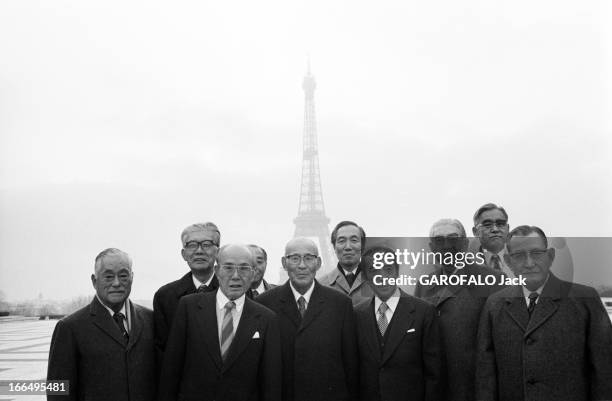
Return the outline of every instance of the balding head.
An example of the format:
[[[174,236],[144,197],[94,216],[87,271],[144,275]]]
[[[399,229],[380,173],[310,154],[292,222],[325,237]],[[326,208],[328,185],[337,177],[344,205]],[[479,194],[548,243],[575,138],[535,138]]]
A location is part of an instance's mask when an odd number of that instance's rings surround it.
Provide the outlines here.
[[[466,232],[464,227],[460,221],[456,219],[444,218],[439,220],[434,223],[430,230],[429,237],[433,238],[437,236],[447,236],[451,234],[455,234],[461,237],[466,237]]]
[[[319,255],[318,248],[315,242],[308,238],[302,237],[298,237],[291,240],[286,244],[285,251],[285,256],[289,255],[297,248],[304,249],[308,250],[311,254],[318,256]]]

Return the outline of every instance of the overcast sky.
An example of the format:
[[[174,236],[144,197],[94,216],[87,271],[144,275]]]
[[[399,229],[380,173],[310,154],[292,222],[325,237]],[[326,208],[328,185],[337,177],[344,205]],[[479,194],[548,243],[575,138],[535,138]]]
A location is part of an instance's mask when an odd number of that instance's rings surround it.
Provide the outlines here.
[[[316,100],[323,195],[332,225],[343,219],[355,220],[374,236],[426,235],[434,220],[456,216],[469,228],[475,208],[488,201],[502,204],[510,214],[510,225],[537,224],[552,236],[612,236],[612,110],[611,105],[612,7],[604,1],[465,0],[356,2],[352,1],[97,2],[0,1],[0,289],[12,300],[39,296],[62,299],[93,292],[89,280],[95,255],[105,247],[118,247],[133,255],[135,275],[132,298],[150,300],[156,288],[188,271],[180,256],[180,232],[188,223],[213,220],[222,230],[222,242],[255,242],[267,248],[270,255],[267,277],[276,282],[284,243],[292,237],[298,204],[304,99],[301,87],[308,53],[317,83]]]

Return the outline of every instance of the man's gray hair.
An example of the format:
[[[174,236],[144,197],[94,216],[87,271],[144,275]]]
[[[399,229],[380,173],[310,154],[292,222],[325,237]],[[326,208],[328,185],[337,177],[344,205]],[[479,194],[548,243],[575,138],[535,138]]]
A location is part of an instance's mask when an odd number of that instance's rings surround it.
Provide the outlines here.
[[[214,223],[210,222],[203,223],[199,223],[193,224],[187,227],[182,231],[181,236],[181,242],[184,247],[185,245],[185,240],[188,234],[193,232],[206,231],[211,231],[216,233],[216,245],[219,246],[220,242],[220,232],[218,228]]]
[[[129,269],[132,270],[132,265],[133,263],[131,257],[125,252],[119,249],[115,248],[107,248],[102,251],[96,256],[94,266],[94,271],[97,275],[98,270],[102,267],[103,263],[103,259],[108,256],[116,255],[117,256],[123,256],[127,260]]]
[[[450,225],[454,226],[459,230],[461,237],[466,237],[466,233],[465,229],[463,225],[459,220],[455,219],[448,218],[444,218],[435,222],[432,226],[429,233],[429,237],[433,239],[434,229],[439,226],[444,225]]]

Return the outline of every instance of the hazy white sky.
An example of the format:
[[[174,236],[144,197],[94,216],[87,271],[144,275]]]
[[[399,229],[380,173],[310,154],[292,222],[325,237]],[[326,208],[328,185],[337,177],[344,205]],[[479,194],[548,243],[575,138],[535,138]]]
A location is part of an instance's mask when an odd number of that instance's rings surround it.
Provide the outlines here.
[[[491,200],[507,207],[511,225],[538,224],[552,236],[612,236],[611,63],[612,7],[604,1],[508,1],[472,0],[356,2],[352,1],[100,2],[0,1],[0,288],[11,300],[38,296],[61,298],[93,293],[88,280],[96,253],[111,245],[125,250],[135,258],[134,299],[149,299],[159,286],[182,275],[188,269],[180,257],[180,230],[191,222],[211,220],[220,225],[223,242],[256,242],[270,250],[269,279],[276,281],[282,248],[293,233],[299,190],[303,104],[302,79],[309,53],[317,83],[316,100],[323,193],[332,225],[343,219],[356,220],[375,236],[426,235],[432,222],[442,217],[459,217],[468,228],[475,208]]]

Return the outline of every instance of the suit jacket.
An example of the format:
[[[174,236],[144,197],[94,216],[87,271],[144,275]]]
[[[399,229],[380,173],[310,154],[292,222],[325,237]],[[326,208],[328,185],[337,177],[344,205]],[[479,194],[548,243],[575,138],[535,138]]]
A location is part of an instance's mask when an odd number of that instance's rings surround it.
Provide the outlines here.
[[[59,321],[55,327],[50,346],[47,380],[69,380],[70,396],[56,395],[48,395],[46,399],[56,401],[96,400],[105,401],[151,401],[155,399],[156,379],[155,352],[153,334],[153,313],[148,309],[130,302],[131,328],[127,344],[110,314],[95,297],[91,304]]]
[[[161,371],[159,397],[159,401],[189,400],[258,401],[279,401],[281,394],[281,379],[280,338],[276,314],[246,297],[243,311],[225,361],[221,359],[216,311],[216,292],[184,296],[180,301],[174,323],[168,340]]]
[[[361,272],[356,277],[352,286],[349,286],[348,282],[337,266],[336,268],[331,271],[322,277],[320,279],[321,284],[330,287],[343,293],[351,298],[354,305],[369,299],[375,294]]]
[[[451,401],[473,401],[475,394],[475,376],[477,344],[476,340],[479,321],[481,311],[489,295],[504,287],[496,286],[459,285],[455,286],[431,285],[422,285],[418,282],[415,291],[415,295],[433,304],[436,308],[439,319],[446,370],[446,400]],[[498,281],[501,273],[487,267],[476,265],[467,265],[457,273],[473,277],[484,277],[488,275],[494,275]],[[433,274],[439,276],[442,270],[438,268]]]
[[[551,273],[530,319],[527,310],[527,304],[520,286],[509,287],[491,296],[483,309],[478,339],[477,399],[489,401],[559,401],[612,400],[612,326],[600,298],[593,288],[560,280]]]
[[[300,314],[288,280],[284,285],[271,289],[258,297],[257,301],[276,312],[279,320],[281,335],[283,395],[283,401],[308,401],[357,400],[359,367],[354,318],[351,299],[337,291],[321,285],[316,281],[304,318]]]
[[[155,293],[153,300],[155,336],[155,341],[158,352],[158,362],[161,362],[163,353],[174,317],[180,298],[186,295],[195,293],[197,290],[194,285],[191,272],[189,272],[179,279],[163,286]],[[219,286],[217,278],[214,274],[207,291],[214,292]]]
[[[441,399],[441,375],[443,375],[442,358],[438,324],[435,307],[428,303],[401,292],[398,304],[385,334],[384,346],[381,350],[379,339],[380,335],[375,310],[374,297],[356,306],[355,310],[360,360],[360,397],[362,401],[408,401],[437,401]]]

